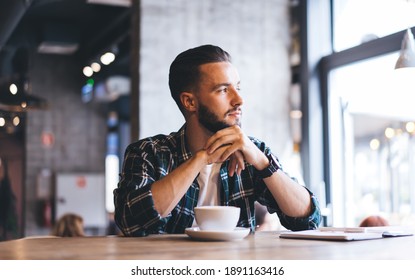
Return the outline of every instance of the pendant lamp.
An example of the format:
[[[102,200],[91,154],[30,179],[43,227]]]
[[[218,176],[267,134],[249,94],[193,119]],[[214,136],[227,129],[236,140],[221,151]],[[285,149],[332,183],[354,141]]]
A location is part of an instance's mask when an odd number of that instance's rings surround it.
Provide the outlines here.
[[[415,67],[415,44],[414,37],[410,29],[408,28],[405,33],[404,38],[403,37],[401,48],[400,55],[395,65],[395,69],[406,68],[411,67]]]

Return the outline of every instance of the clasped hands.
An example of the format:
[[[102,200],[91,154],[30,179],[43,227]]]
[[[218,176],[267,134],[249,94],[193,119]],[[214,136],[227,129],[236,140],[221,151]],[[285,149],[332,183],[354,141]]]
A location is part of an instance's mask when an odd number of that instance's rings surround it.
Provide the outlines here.
[[[268,161],[266,157],[243,132],[239,126],[236,125],[220,130],[210,137],[204,147],[203,151],[205,151],[207,156],[207,164],[218,163],[223,162],[229,158],[230,162],[228,169],[229,175],[232,177],[235,173],[239,175],[245,168],[245,162],[249,163],[259,170],[263,169],[268,165]]]

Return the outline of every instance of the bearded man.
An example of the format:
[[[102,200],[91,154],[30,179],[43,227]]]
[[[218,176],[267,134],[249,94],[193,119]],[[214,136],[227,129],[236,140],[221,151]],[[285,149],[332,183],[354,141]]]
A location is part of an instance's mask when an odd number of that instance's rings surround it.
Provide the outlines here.
[[[256,227],[255,212],[255,202],[265,205],[270,213],[275,213],[284,227],[291,230],[304,230],[317,228],[321,219],[321,215],[317,199],[307,188],[301,185],[284,171],[278,159],[264,142],[246,135],[241,127],[243,99],[240,93],[240,80],[238,72],[232,64],[230,55],[218,46],[204,45],[183,52],[177,56],[170,66],[169,83],[171,94],[185,118],[185,123],[179,131],[166,135],[158,135],[140,140],[129,145],[126,150],[118,187],[114,191],[115,221],[125,236],[145,236],[149,234],[168,233],[184,233],[185,229],[195,225],[194,207],[204,205],[214,205],[235,206],[241,209],[237,227],[248,227],[253,233]]]

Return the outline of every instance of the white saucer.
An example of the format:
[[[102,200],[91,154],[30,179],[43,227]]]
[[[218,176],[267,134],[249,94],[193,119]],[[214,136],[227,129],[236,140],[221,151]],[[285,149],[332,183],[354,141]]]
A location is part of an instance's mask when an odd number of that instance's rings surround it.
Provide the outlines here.
[[[239,240],[244,238],[249,234],[250,230],[251,229],[247,228],[238,227],[231,231],[210,231],[202,230],[197,227],[193,227],[191,228],[187,228],[185,229],[185,233],[192,238],[202,240],[214,240],[218,241]]]

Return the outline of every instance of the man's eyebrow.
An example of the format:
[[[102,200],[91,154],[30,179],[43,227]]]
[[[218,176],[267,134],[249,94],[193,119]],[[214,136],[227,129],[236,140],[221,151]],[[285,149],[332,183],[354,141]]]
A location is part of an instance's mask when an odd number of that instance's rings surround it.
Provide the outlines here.
[[[213,89],[214,90],[219,89],[221,87],[228,87],[233,83],[219,83],[221,84],[217,84],[212,87]],[[241,83],[239,80],[236,84],[236,86],[240,86],[240,82]]]
[[[215,84],[213,87],[213,89],[217,89],[221,87],[227,87],[231,85],[231,83],[221,83],[219,84]]]

